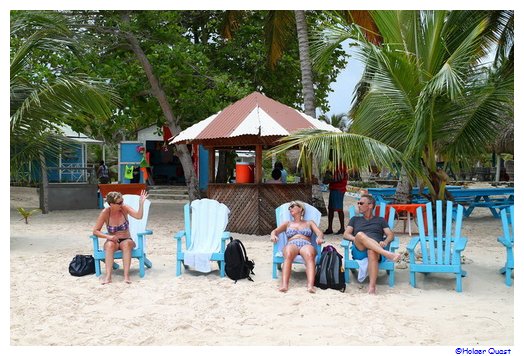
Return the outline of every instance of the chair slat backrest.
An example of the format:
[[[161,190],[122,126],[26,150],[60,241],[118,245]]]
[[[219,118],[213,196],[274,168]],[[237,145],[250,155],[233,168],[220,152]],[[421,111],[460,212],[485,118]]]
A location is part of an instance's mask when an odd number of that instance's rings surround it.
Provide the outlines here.
[[[391,206],[389,212],[388,220],[387,222],[389,227],[393,230],[395,225],[395,216],[396,210],[392,207]],[[376,214],[376,209],[379,209],[379,216],[384,218],[386,214],[387,208],[387,204],[383,202],[382,202],[376,206],[375,207],[375,216]],[[357,214],[355,206],[350,206],[348,210],[350,220],[353,216],[357,216],[362,215],[359,213]]]
[[[184,223],[187,232],[186,241],[186,249],[191,250],[195,249],[197,250],[202,248],[207,249],[214,250],[219,247],[221,237],[227,226],[230,210],[226,205],[216,200],[204,198],[203,199],[193,200],[189,205],[188,212],[186,212],[186,208],[184,207],[186,217]]]
[[[424,226],[424,214],[427,222],[427,236],[425,229],[419,229],[420,246],[423,264],[430,264],[449,265],[453,263],[452,258],[453,246],[457,241],[461,239],[461,234],[463,211],[463,206],[458,204],[456,208],[455,226],[453,226],[453,202],[447,200],[445,208],[446,216],[444,221],[443,216],[444,206],[442,201],[438,200],[434,205],[430,202],[426,204],[426,210],[425,215],[422,207],[417,208],[417,221],[419,227]],[[433,221],[433,208],[435,208],[436,222]]]
[[[186,244],[186,249],[188,249],[191,244],[191,214],[190,203],[186,203],[184,206],[184,225]]]
[[[514,241],[514,205],[510,206],[510,207],[502,209],[501,210],[500,214],[502,223],[503,232],[503,236],[505,240],[509,243],[513,243]],[[509,214],[509,218],[508,220],[508,216]]]

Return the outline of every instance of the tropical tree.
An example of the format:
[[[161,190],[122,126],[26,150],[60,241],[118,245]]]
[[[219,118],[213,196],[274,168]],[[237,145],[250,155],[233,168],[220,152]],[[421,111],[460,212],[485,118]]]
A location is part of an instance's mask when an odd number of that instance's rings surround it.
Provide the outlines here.
[[[55,134],[63,123],[75,123],[76,127],[95,117],[106,119],[111,116],[117,96],[102,80],[89,78],[68,68],[55,68],[48,65],[49,56],[65,55],[75,48],[68,25],[64,17],[56,13],[22,12],[13,12],[11,19],[10,105],[10,148],[11,153],[10,166],[12,176],[20,176],[30,161],[39,161],[42,168],[42,191],[40,203],[43,214],[48,213],[47,198],[47,174],[45,160],[45,154],[57,154],[60,147],[67,146],[64,138]]]
[[[342,113],[338,113],[340,114],[333,114],[329,117],[325,116],[320,116],[319,119],[326,122],[333,126],[338,128],[342,131],[346,131],[348,128],[350,123],[348,119],[346,114]]]
[[[303,146],[303,161],[311,156],[328,157],[331,149],[334,159],[351,167],[357,167],[359,161],[351,155],[365,156],[379,164],[392,159],[403,163],[407,174],[421,185],[429,188],[431,200],[446,198],[446,175],[437,166],[437,156],[451,162],[458,162],[485,149],[487,144],[498,136],[497,127],[513,115],[513,81],[512,32],[506,28],[512,24],[513,11],[372,11],[371,15],[383,39],[379,46],[367,40],[362,29],[357,25],[346,26],[341,20],[316,37],[315,58],[321,61],[334,45],[349,38],[358,41],[357,56],[366,66],[362,81],[368,88],[355,108],[351,133],[326,135],[321,133],[297,134],[287,140],[286,145],[316,141],[315,145]],[[508,50],[504,50],[506,60],[495,62],[487,60],[489,52],[494,49],[503,34]],[[402,153],[402,159],[391,155],[387,147]],[[381,141],[382,152],[372,147]]]

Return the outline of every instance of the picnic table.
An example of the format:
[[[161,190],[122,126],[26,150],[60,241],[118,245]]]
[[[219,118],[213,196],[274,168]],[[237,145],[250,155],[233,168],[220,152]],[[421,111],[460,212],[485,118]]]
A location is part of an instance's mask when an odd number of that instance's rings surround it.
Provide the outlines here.
[[[455,202],[468,206],[463,215],[467,217],[472,213],[475,208],[482,207],[489,208],[493,216],[500,219],[500,210],[514,204],[514,187],[508,188],[475,188],[455,190],[450,190],[449,192],[453,197]]]
[[[468,217],[472,213],[474,209],[482,207],[489,208],[494,217],[500,218],[499,210],[514,204],[514,187],[498,188],[463,188],[460,186],[447,186],[446,188],[453,198],[454,202],[468,207],[464,212],[464,216]],[[392,198],[397,188],[369,188],[368,191],[376,199],[377,203],[384,202],[388,204],[392,203]],[[411,193],[414,196],[413,203],[423,203],[428,201],[419,194],[419,188],[414,188]]]
[[[388,204],[392,203],[394,194],[396,193],[396,187],[392,187],[390,188],[367,188],[368,192],[374,197],[378,204],[382,202]],[[422,203],[427,202],[427,199],[420,195],[419,187],[412,189],[411,194],[413,197],[413,203]],[[448,191],[462,189],[461,186],[450,185],[445,187]],[[429,194],[429,190],[427,187],[423,190],[424,194]]]

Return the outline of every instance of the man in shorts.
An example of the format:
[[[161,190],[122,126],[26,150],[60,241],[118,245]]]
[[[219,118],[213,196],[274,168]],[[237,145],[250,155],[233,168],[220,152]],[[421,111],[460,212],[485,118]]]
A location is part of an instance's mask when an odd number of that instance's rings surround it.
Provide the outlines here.
[[[337,234],[344,234],[344,217],[343,202],[347,184],[347,172],[344,168],[335,170],[335,171],[329,184],[329,192],[328,215],[328,228],[324,232],[324,234],[333,234],[333,221],[335,212],[338,212],[338,215],[340,224],[340,228],[337,232]]]
[[[396,262],[401,258],[400,254],[391,252],[385,249],[394,239],[394,234],[384,218],[373,215],[376,202],[374,198],[368,194],[363,194],[357,204],[361,216],[355,216],[351,218],[347,227],[343,235],[344,239],[352,241],[351,251],[354,260],[360,260],[368,257],[368,266],[369,284],[368,293],[372,294],[376,294],[376,283],[378,275],[378,267],[381,256]]]

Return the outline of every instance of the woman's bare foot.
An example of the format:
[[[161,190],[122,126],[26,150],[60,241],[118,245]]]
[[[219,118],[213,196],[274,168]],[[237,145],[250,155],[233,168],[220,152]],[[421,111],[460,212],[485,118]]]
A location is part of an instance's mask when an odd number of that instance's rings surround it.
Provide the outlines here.
[[[279,289],[280,292],[286,293],[288,290],[288,286],[281,286]]]
[[[316,293],[316,291],[315,287],[311,286],[308,286],[307,289],[308,292],[311,293]]]
[[[128,284],[131,284],[132,282],[129,278],[125,278],[127,279],[124,279],[124,282]]]
[[[368,294],[372,294],[375,295],[376,293],[376,287],[369,287],[368,292]]]

